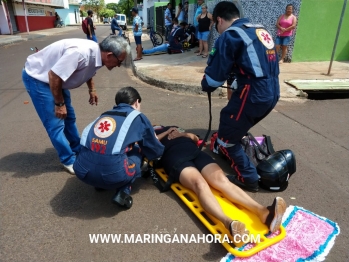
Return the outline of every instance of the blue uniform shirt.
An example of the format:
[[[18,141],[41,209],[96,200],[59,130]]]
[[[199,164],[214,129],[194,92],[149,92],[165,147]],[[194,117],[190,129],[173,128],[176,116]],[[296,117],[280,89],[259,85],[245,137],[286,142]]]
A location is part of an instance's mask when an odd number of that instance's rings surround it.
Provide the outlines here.
[[[101,155],[108,155],[125,154],[131,150],[137,141],[142,153],[150,160],[158,158],[163,154],[164,147],[155,136],[154,130],[150,122],[145,115],[137,111],[138,115],[134,119],[128,129],[124,129],[123,132],[127,132],[122,143],[119,144],[115,142],[123,125],[125,120],[125,116],[113,115],[112,112],[123,112],[129,115],[136,110],[129,105],[121,103],[113,108],[113,110],[107,112],[86,127],[81,136],[81,144],[93,152],[97,152]]]
[[[215,45],[210,54],[205,71],[205,78],[202,82],[203,89],[205,90],[205,86],[216,88],[222,85],[228,78],[230,73],[235,73],[237,79],[238,89],[234,92],[238,96],[247,84],[250,86],[248,100],[255,103],[269,101],[279,94],[279,78],[278,80],[279,70],[278,61],[274,43],[271,34],[263,27],[250,24],[248,18],[242,18],[233,22],[232,26],[222,33],[216,41]]]
[[[117,22],[117,19],[115,18],[113,18],[111,24],[111,28],[114,29],[119,28],[119,26]]]

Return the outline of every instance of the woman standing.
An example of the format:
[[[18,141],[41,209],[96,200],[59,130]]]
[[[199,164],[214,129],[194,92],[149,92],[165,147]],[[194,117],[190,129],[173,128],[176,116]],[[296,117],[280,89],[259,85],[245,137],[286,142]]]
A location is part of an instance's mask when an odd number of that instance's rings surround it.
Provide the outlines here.
[[[185,21],[185,11],[181,2],[180,4],[179,2],[178,7],[178,11],[176,17],[178,20],[178,24],[179,24]]]
[[[279,61],[280,64],[283,63],[285,57],[287,52],[287,46],[289,43],[297,22],[297,19],[295,15],[293,15],[293,6],[294,5],[290,4],[286,6],[286,9],[285,14],[283,14],[279,17],[277,21],[276,26],[278,28],[277,35],[275,43],[276,45],[276,50],[278,54],[281,46],[282,50],[282,55],[280,60]]]
[[[199,49],[199,53],[197,56],[203,55],[201,56],[205,59],[208,55],[208,38],[211,27],[213,23],[212,16],[207,10],[207,6],[206,4],[202,4],[201,6],[202,12],[201,14],[197,16],[198,25],[198,29]]]

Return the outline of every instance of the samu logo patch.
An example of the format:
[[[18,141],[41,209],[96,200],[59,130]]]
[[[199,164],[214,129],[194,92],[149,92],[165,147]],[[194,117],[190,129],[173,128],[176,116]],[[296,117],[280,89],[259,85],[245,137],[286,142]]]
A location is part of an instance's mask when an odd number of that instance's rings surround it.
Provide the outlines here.
[[[113,118],[109,117],[104,117],[97,121],[97,122],[94,127],[94,132],[96,136],[103,138],[109,137],[115,130],[116,126],[115,120]]]
[[[274,42],[270,34],[264,29],[256,29],[256,33],[259,39],[263,44],[266,48],[270,49],[274,48]]]

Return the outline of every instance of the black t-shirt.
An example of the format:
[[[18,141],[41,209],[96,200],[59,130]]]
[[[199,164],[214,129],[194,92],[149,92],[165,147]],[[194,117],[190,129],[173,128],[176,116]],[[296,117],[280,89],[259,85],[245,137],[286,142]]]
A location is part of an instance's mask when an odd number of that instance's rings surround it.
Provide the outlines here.
[[[91,34],[94,35],[95,35],[93,24],[93,22],[91,18],[92,17],[86,17],[88,25],[90,25]]]

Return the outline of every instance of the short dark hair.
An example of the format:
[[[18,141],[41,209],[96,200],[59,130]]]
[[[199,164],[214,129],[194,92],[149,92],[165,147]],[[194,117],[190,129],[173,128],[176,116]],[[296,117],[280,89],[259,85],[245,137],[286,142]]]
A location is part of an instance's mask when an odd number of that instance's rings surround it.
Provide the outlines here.
[[[129,86],[121,88],[116,94],[115,98],[115,102],[117,106],[118,105],[121,103],[129,104],[130,105],[134,104],[138,99],[140,104],[141,102],[141,97],[136,89],[130,86]]]
[[[184,22],[182,22],[181,21],[180,26],[185,26],[189,24],[185,22]]]
[[[294,9],[294,8],[293,4],[287,4],[286,9],[290,6]]]
[[[87,13],[89,15],[93,14],[93,11],[92,10],[88,10]]]
[[[178,25],[178,18],[174,17],[172,20],[172,21],[177,23]]]
[[[169,4],[168,2],[167,7],[172,4],[170,2]]]
[[[177,5],[181,8],[184,6],[182,5],[184,4],[180,3]]]
[[[238,18],[240,17],[240,13],[238,9],[234,3],[226,1],[221,1],[223,2],[219,2],[215,7],[213,11],[213,21],[216,22],[217,22],[217,17],[221,17],[223,19],[227,21]]]
[[[137,14],[138,14],[138,8],[134,7],[133,7],[131,11]]]

